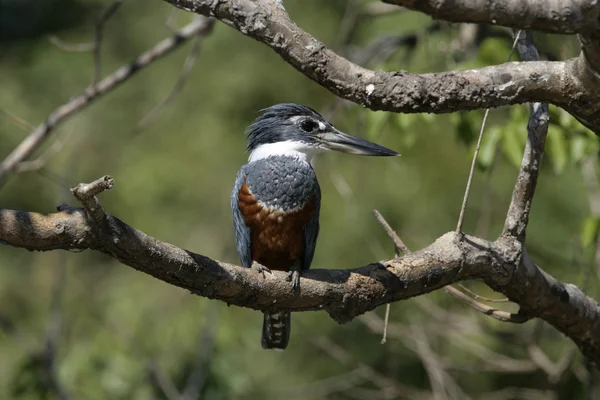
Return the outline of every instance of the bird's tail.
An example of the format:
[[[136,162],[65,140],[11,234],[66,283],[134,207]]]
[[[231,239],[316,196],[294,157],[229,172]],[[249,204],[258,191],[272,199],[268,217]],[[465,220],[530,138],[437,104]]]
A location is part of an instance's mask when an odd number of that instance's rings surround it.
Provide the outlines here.
[[[264,315],[261,343],[264,349],[277,349],[282,350],[287,347],[289,340],[291,328],[291,320],[289,312],[272,312],[274,313],[265,312]]]

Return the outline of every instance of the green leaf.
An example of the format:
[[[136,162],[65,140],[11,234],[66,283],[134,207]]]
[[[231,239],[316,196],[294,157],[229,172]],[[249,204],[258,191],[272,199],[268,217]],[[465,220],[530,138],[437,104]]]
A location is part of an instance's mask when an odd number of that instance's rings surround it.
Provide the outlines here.
[[[592,216],[588,216],[585,220],[582,227],[581,234],[581,243],[583,248],[586,248],[596,241],[596,238],[598,234],[598,229],[600,225],[599,222],[600,222],[598,218]]]
[[[564,130],[553,124],[550,124],[548,128],[548,132],[546,145],[551,161],[553,169],[556,174],[561,174],[566,167],[568,159],[568,144],[565,137]]]

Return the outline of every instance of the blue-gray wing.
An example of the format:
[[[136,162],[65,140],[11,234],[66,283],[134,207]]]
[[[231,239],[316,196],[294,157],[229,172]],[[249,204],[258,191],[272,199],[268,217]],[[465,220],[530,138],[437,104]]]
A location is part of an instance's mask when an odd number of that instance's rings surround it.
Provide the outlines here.
[[[242,167],[238,172],[230,198],[231,206],[233,214],[233,221],[237,250],[239,254],[242,266],[247,268],[251,267],[252,262],[251,249],[251,230],[246,224],[243,216],[239,208],[239,192],[246,178],[244,167]]]
[[[319,219],[321,196],[320,188],[317,183],[316,192],[316,205],[314,214],[304,228],[304,249],[302,263],[302,270],[307,270],[310,268],[315,252],[317,239],[319,232]]]

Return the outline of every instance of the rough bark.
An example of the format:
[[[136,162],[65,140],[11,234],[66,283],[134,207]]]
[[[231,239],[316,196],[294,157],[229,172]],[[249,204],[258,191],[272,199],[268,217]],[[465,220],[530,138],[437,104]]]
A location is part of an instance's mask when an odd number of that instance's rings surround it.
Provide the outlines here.
[[[452,232],[444,235],[426,248],[399,258],[380,261],[354,269],[317,269],[308,271],[302,276],[300,293],[293,293],[285,272],[275,271],[264,276],[253,270],[225,263],[182,249],[149,236],[103,211],[93,196],[97,191],[81,184],[72,190],[86,208],[60,207],[59,212],[45,215],[39,213],[0,209],[0,243],[31,250],[88,249],[100,251],[133,268],[201,296],[224,301],[230,304],[259,310],[282,311],[326,310],[337,322],[343,323],[380,305],[424,294],[461,280],[479,279],[520,305],[522,314],[542,318],[572,339],[579,347],[585,356],[596,363],[600,362],[600,306],[575,286],[557,281],[535,265],[523,250],[523,243],[511,237],[503,237],[493,242]],[[112,180],[104,178],[91,184],[105,189],[112,186]]]
[[[424,74],[412,74],[405,71],[380,71],[367,69],[353,63],[335,53],[292,21],[280,2],[271,0],[237,0],[221,1],[199,0],[164,0],[177,7],[207,16],[213,16],[244,34],[268,45],[286,61],[308,77],[338,96],[372,109],[408,113],[420,112],[445,113],[461,110],[469,110],[530,102],[547,102],[564,108],[595,133],[600,135],[600,103],[596,100],[600,95],[600,76],[583,55],[579,57],[561,62],[548,62],[510,63],[478,69]],[[575,13],[561,12],[560,16],[573,15],[573,19],[581,14],[584,22],[572,23],[580,30],[592,23],[598,5],[581,0],[569,2],[580,6]],[[469,15],[457,8],[452,14],[455,22],[469,22]],[[531,24],[516,17],[513,23],[506,25],[527,29]],[[473,9],[485,7],[489,2],[474,2],[459,1],[451,3],[472,4]],[[558,24],[560,33],[572,33],[574,29]],[[415,1],[413,5],[435,3]]]
[[[590,0],[494,0],[447,0],[443,1],[435,0],[382,0],[386,3],[398,5],[430,15],[434,18],[454,22],[489,23],[520,29],[532,29],[542,31],[567,34],[583,32],[600,29],[600,3]]]

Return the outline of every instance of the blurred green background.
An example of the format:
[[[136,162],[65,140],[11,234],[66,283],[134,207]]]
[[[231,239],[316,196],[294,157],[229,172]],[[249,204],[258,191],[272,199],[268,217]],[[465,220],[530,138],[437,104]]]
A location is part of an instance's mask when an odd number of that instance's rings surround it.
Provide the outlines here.
[[[55,399],[62,390],[72,399],[282,399],[326,399],[465,398],[483,399],[592,398],[592,377],[574,344],[549,326],[533,320],[519,327],[501,323],[474,311],[441,292],[393,304],[388,344],[380,345],[383,308],[340,326],[322,312],[294,313],[291,344],[285,352],[264,352],[260,345],[261,313],[197,297],[90,251],[33,253],[4,246],[0,247],[0,399]],[[282,102],[303,103],[323,112],[341,130],[373,140],[403,154],[397,159],[364,158],[340,154],[321,155],[313,162],[323,191],[320,238],[312,268],[351,268],[393,256],[393,245],[370,212],[378,208],[411,249],[420,249],[455,227],[483,111],[442,115],[376,113],[340,100],[281,60],[271,49],[218,22],[212,34],[203,40],[196,64],[181,91],[149,126],[137,131],[136,124],[167,95],[179,77],[193,42],[150,66],[60,126],[33,158],[62,145],[40,172],[15,174],[0,190],[0,207],[51,213],[60,203],[76,204],[67,188],[109,174],[117,180],[114,189],[100,196],[105,210],[156,238],[222,261],[237,263],[228,196],[237,170],[246,161],[244,129],[263,107]],[[0,0],[0,158],[4,158],[29,132],[5,112],[36,125],[92,82],[93,53],[64,51],[52,42],[85,43],[93,40],[95,21],[111,1],[65,0]],[[426,72],[472,68],[506,62],[512,43],[509,30],[480,26],[473,40],[460,43],[465,26],[431,22],[429,17],[403,10],[392,12],[375,1],[287,0],[284,5],[296,23],[338,52],[374,69]],[[598,298],[600,289],[594,256],[600,216],[590,210],[589,200],[595,194],[598,139],[562,110],[552,108],[552,123],[528,232],[528,250],[540,266],[557,278],[583,287],[590,296]],[[492,110],[466,218],[465,232],[493,239],[500,233],[526,138],[527,106]],[[166,19],[182,27],[194,17],[160,1],[127,0],[105,26],[101,74],[108,74],[171,33]],[[574,37],[539,35],[535,39],[544,58],[561,60],[578,55],[579,45]],[[564,372],[551,374],[535,359],[539,347],[552,362],[565,361]],[[464,284],[484,296],[502,298],[476,281]],[[61,388],[57,391],[47,373],[52,369]],[[517,308],[505,303],[497,306],[512,310]]]

